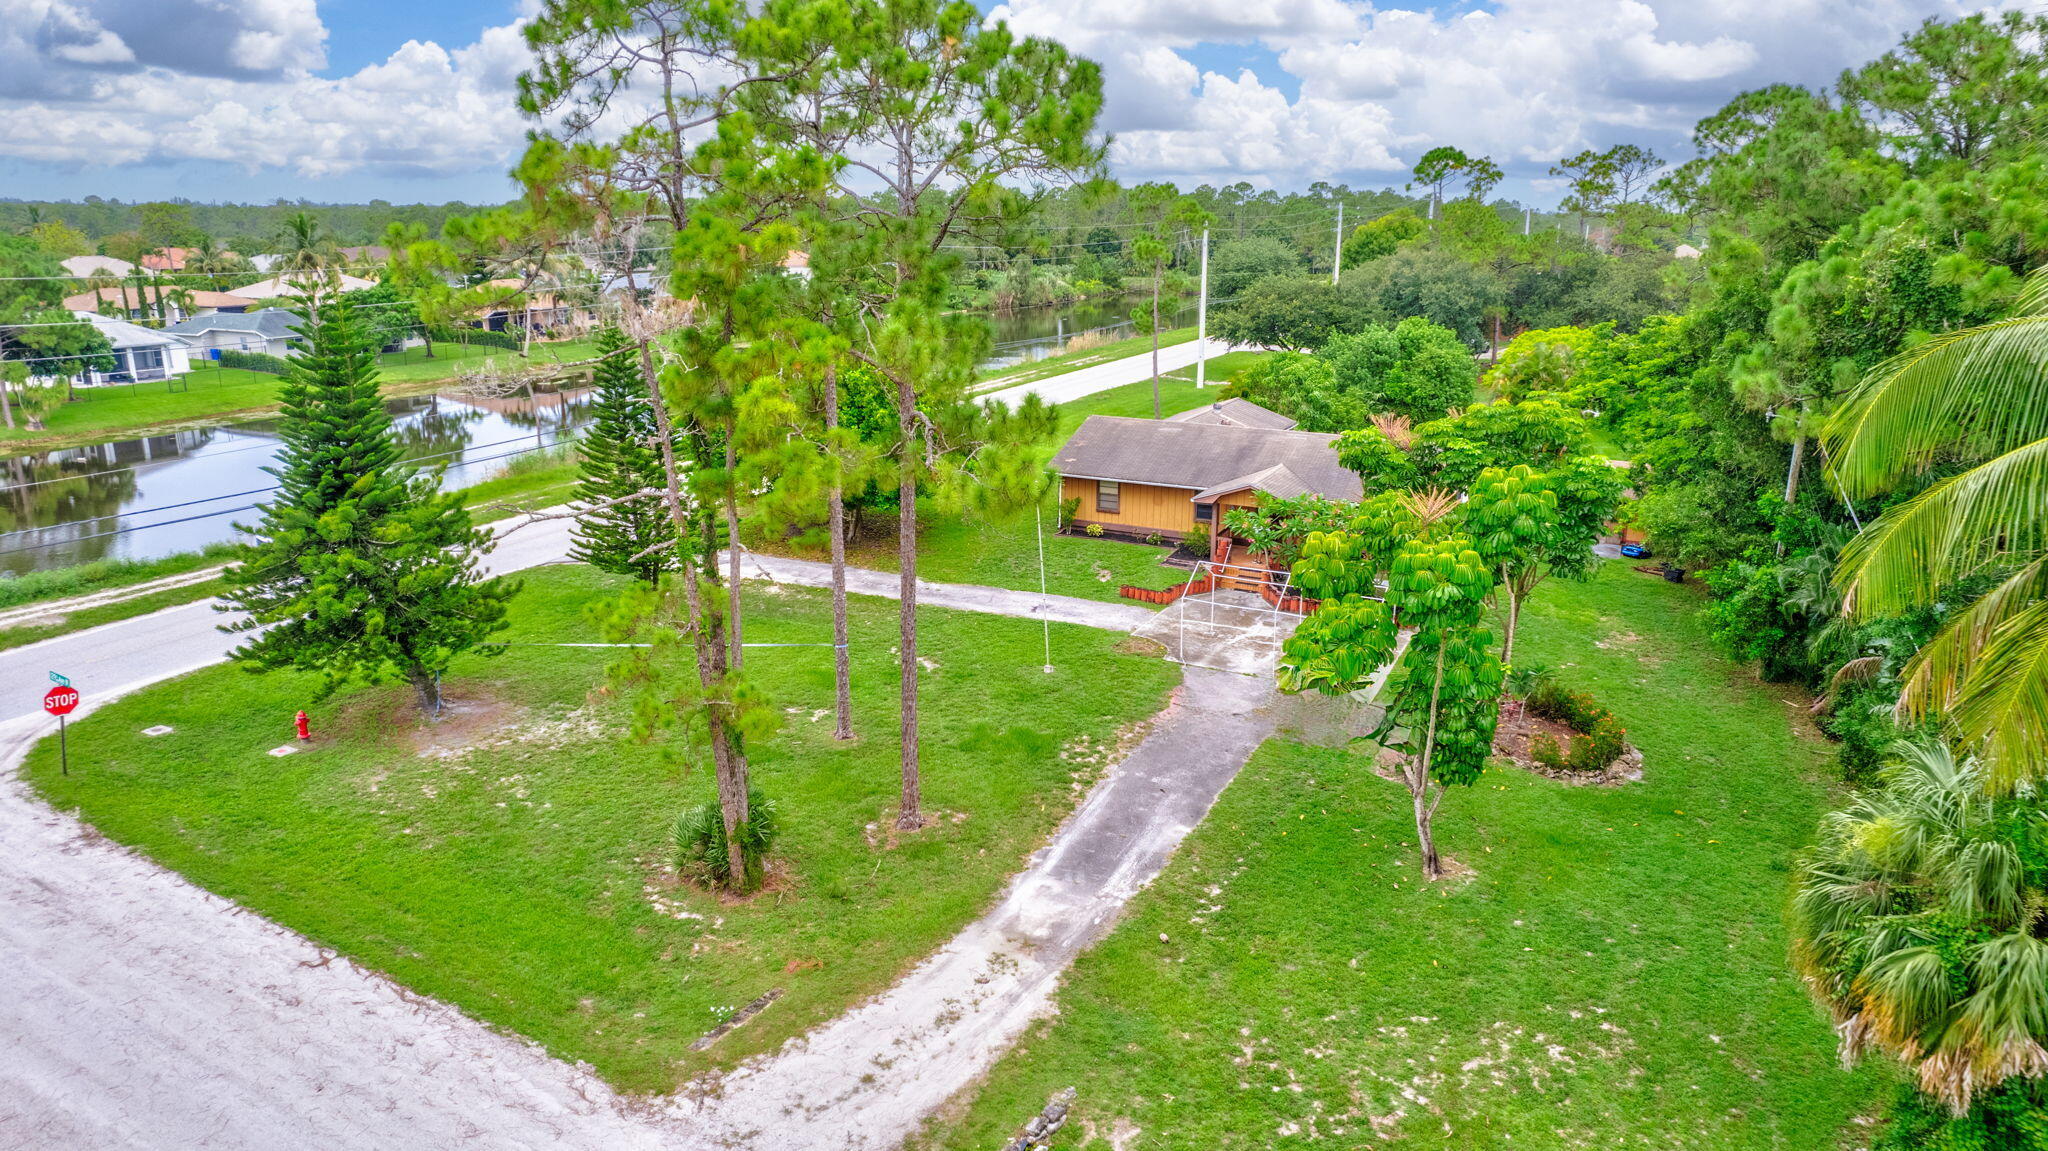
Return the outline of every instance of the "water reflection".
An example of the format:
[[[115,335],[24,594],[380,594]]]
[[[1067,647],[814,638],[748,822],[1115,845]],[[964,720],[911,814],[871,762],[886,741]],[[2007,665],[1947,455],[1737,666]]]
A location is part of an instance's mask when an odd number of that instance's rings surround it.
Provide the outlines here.
[[[1000,368],[1042,359],[1060,352],[1066,339],[1080,332],[1109,328],[1102,336],[1106,339],[1122,339],[1137,334],[1131,319],[1132,310],[1141,308],[1149,313],[1149,295],[1135,295],[1117,300],[1089,300],[1071,304],[1042,306],[986,314],[994,340],[993,354],[982,363],[983,368]],[[1184,299],[1162,299],[1160,313],[1162,326],[1169,329],[1194,325],[1196,313],[1194,301]]]
[[[0,462],[0,572],[17,574],[108,558],[145,559],[189,551],[234,538],[232,523],[255,519],[249,505],[266,498],[275,480],[267,471],[280,449],[275,416],[228,425],[14,457]],[[502,398],[411,397],[386,402],[405,458],[427,468],[444,467],[444,487],[466,486],[488,478],[522,454],[566,441],[586,417],[589,392],[574,391]]]

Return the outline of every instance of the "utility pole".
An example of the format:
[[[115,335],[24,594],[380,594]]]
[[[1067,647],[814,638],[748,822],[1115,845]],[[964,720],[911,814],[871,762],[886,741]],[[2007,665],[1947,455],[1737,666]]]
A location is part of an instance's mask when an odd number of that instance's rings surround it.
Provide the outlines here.
[[[1338,283],[1341,266],[1341,252],[1343,240],[1343,225],[1344,205],[1340,202],[1337,207],[1336,228],[1336,237],[1333,252],[1333,259],[1332,282],[1333,286]]]
[[[1201,241],[1201,260],[1199,277],[1196,382],[1198,390],[1205,386],[1206,352],[1206,321],[1208,276],[1209,228],[1205,226]]]

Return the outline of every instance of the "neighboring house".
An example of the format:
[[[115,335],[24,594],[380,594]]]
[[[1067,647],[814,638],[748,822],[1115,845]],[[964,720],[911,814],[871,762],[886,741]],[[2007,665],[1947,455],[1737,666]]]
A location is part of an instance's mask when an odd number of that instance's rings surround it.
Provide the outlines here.
[[[812,275],[809,257],[807,251],[793,250],[786,255],[780,265],[785,273],[807,281]]]
[[[304,294],[301,283],[311,277],[301,274],[283,274],[251,284],[234,288],[234,294],[254,300],[267,300],[285,297],[297,298]],[[327,289],[336,292],[356,291],[375,287],[376,282],[343,273],[335,273],[324,277]]]
[[[1241,398],[1218,400],[1207,407],[1192,409],[1167,417],[1168,421],[1260,428],[1270,430],[1293,430],[1297,425],[1297,421]]]
[[[216,313],[241,313],[255,306],[256,301],[236,294],[202,290],[189,290],[191,307],[189,314],[177,304],[179,288],[158,285],[107,287],[66,297],[62,306],[76,312],[99,312],[111,309],[131,320],[155,315],[155,304],[161,296],[169,296],[165,309],[173,321]]]
[[[257,271],[267,273],[273,271],[284,258],[279,254],[257,254],[248,257],[249,262]]]
[[[566,326],[595,322],[593,309],[572,302],[565,296],[541,287],[525,287],[525,281],[513,278],[489,280],[482,286],[502,292],[506,302],[500,306],[486,308],[476,313],[477,325],[495,332],[510,328],[527,328],[544,333]]]
[[[180,247],[167,247],[141,256],[141,265],[145,270],[175,272],[183,270],[189,260],[198,254],[197,249]]]
[[[182,338],[167,331],[151,329],[88,311],[76,312],[81,319],[91,322],[112,344],[117,365],[114,371],[105,373],[90,371],[81,374],[81,383],[87,385],[165,380],[191,371],[190,347]]]
[[[1696,260],[1700,258],[1703,254],[1702,250],[1689,244],[1680,244],[1673,251],[1674,258]]]
[[[1074,521],[1083,526],[1100,525],[1106,533],[1130,537],[1161,536],[1178,540],[1199,526],[1210,531],[1216,543],[1212,556],[1229,556],[1232,544],[1219,527],[1224,512],[1233,507],[1255,507],[1265,495],[1290,498],[1310,494],[1351,502],[1362,498],[1362,480],[1338,461],[1334,434],[1305,432],[1277,426],[1250,426],[1243,420],[1286,421],[1283,417],[1243,400],[1234,417],[1222,416],[1234,401],[1203,410],[1214,417],[1166,420],[1089,416],[1056,454],[1050,466],[1061,475],[1061,498],[1080,501]]]
[[[126,278],[135,272],[135,264],[114,257],[99,255],[85,255],[64,259],[60,264],[69,274],[80,279],[88,279],[98,276],[112,276],[118,278]]]
[[[345,262],[353,266],[386,262],[392,253],[388,247],[375,245],[342,247],[338,249],[340,255]]]
[[[166,333],[180,337],[209,358],[220,358],[214,352],[224,350],[266,354],[281,357],[294,354],[302,320],[295,313],[279,308],[267,308],[242,314],[219,313],[192,318],[165,328]]]

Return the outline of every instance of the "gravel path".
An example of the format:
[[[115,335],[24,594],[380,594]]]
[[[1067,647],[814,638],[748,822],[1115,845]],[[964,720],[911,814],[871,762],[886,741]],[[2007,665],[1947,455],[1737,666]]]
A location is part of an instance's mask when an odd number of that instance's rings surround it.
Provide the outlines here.
[[[1273,695],[1263,679],[1192,668],[1163,721],[1088,796],[1079,811],[1013,882],[1001,903],[883,995],[696,1093],[659,1101],[621,1100],[591,1074],[363,970],[117,846],[30,796],[15,774],[23,754],[50,726],[39,714],[0,723],[0,1065],[0,1148],[680,1148],[882,1148],[896,1146],[935,1106],[972,1083],[1049,1003],[1059,974],[1159,869],[1273,725]],[[94,704],[221,659],[229,646],[209,601],[0,653],[0,716],[22,716],[41,695],[45,668],[68,671]],[[927,603],[1125,630],[1155,619],[1147,608],[968,586],[926,585]],[[563,552],[566,524],[540,524],[512,537],[493,560],[501,571],[553,561]],[[749,576],[817,585],[830,575],[824,565],[752,556]],[[893,595],[895,575],[861,572],[852,579],[858,594]]]

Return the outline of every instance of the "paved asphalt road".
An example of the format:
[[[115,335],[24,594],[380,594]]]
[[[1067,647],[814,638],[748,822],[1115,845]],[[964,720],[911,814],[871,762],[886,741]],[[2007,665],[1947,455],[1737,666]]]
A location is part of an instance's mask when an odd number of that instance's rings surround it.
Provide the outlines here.
[[[1149,379],[1152,371],[1151,352],[1147,352],[1068,372],[1037,381],[981,395],[981,399],[998,399],[1013,405],[1026,394],[1035,392],[1048,402],[1064,402],[1113,388]],[[1160,348],[1159,367],[1162,374],[1191,366],[1196,360],[1196,341],[1190,341]],[[1234,350],[1230,345],[1212,338],[1208,342],[1210,360]]]
[[[241,640],[218,629],[228,618],[218,610],[218,600],[210,599],[0,652],[0,722],[41,712],[41,701],[50,684],[47,672],[64,673],[86,701],[111,697],[218,662]],[[487,565],[495,572],[510,572],[564,559],[569,545],[569,520],[542,520],[502,533]]]

